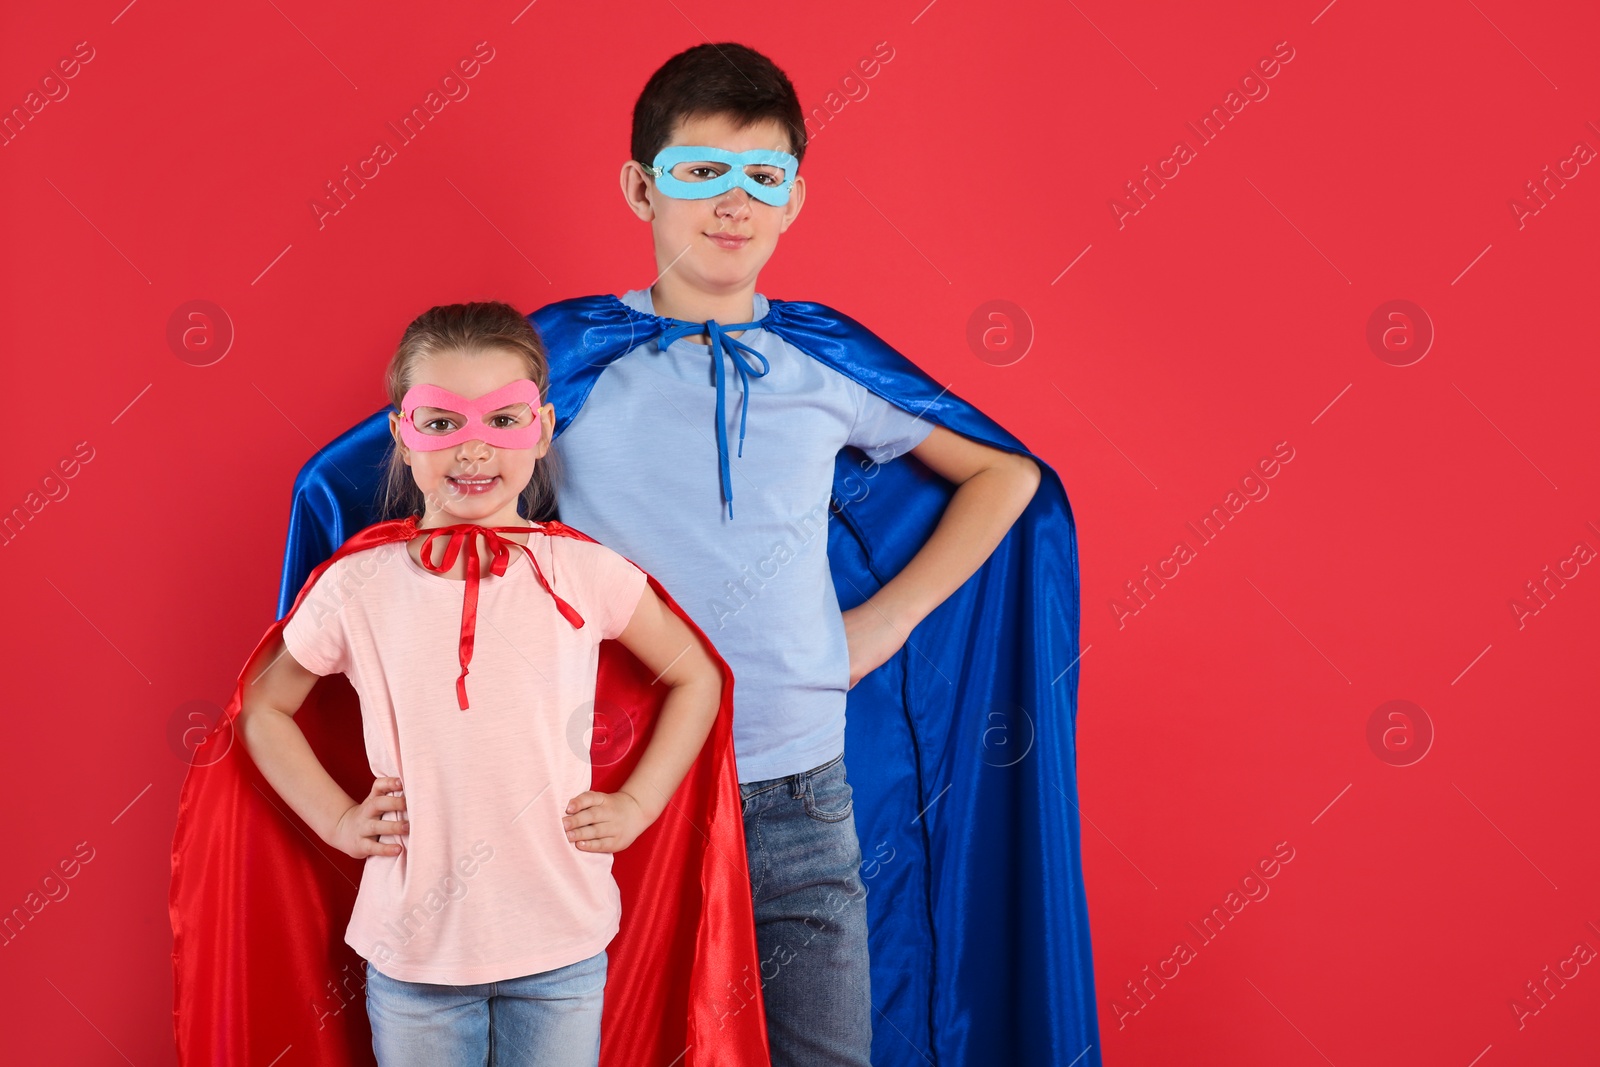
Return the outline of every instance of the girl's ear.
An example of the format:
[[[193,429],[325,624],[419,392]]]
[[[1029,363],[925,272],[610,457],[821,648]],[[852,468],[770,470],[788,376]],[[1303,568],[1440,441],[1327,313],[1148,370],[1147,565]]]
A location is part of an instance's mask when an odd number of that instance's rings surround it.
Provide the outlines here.
[[[552,446],[556,417],[553,403],[547,403],[539,409],[538,415],[543,429],[536,458],[543,458]]]
[[[409,450],[402,439],[399,429],[399,415],[391,409],[388,414],[388,421],[390,432],[402,461],[409,465]]]

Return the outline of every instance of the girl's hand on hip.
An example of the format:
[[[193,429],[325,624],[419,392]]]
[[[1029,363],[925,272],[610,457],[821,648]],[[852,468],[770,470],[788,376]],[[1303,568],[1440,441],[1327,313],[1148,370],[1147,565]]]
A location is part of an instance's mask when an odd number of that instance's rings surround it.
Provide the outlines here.
[[[403,848],[402,844],[381,842],[378,837],[388,835],[403,835],[409,833],[409,820],[405,817],[406,801],[399,794],[401,783],[398,778],[380,778],[374,780],[371,791],[362,802],[351,807],[341,816],[328,841],[330,845],[355,858],[399,855]],[[383,819],[385,812],[397,812],[400,816],[398,820]]]
[[[648,826],[650,821],[637,801],[627,792],[608,793],[590,790],[577,795],[567,806],[562,822],[567,837],[580,851],[598,853],[613,853],[628,848]]]

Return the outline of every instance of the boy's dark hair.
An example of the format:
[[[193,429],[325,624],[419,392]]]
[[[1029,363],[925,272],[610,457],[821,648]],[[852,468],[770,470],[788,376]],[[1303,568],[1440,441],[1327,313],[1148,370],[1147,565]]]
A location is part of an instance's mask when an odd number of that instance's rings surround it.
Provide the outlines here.
[[[797,94],[785,73],[764,55],[742,44],[726,42],[698,44],[670,58],[651,76],[635,104],[632,123],[631,151],[634,159],[647,168],[668,141],[679,120],[712,115],[729,115],[741,129],[771,118],[787,131],[792,156],[802,162],[807,142],[803,113]]]

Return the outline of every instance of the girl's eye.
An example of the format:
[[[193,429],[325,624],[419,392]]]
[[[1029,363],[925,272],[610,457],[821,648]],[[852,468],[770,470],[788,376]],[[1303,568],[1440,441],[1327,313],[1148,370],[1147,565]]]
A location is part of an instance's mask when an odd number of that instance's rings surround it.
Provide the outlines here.
[[[454,425],[453,421],[445,418],[435,418],[424,423],[421,428],[426,433],[443,435],[452,432]]]
[[[501,414],[494,417],[499,427],[504,428],[514,426],[519,422],[519,417],[507,414]],[[502,422],[498,420],[506,420]]]

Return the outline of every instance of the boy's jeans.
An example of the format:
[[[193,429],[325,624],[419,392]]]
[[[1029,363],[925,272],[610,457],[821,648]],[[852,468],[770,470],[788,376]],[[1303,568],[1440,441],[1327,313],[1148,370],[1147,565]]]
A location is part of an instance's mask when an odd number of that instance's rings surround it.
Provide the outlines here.
[[[820,766],[788,777],[740,784],[767,1027],[773,1067],[870,1067],[872,1025],[865,889],[860,873],[862,858],[854,822],[852,796],[842,755]]]
[[[380,1067],[479,1067],[578,1067],[598,1064],[607,955],[603,950],[588,959],[560,968],[503,981],[463,986],[406,982],[389,977],[367,963],[367,1005],[373,1033],[373,1047]]]

